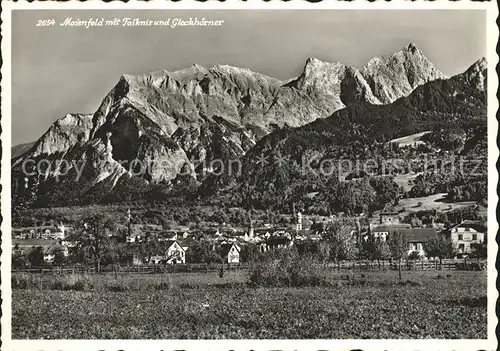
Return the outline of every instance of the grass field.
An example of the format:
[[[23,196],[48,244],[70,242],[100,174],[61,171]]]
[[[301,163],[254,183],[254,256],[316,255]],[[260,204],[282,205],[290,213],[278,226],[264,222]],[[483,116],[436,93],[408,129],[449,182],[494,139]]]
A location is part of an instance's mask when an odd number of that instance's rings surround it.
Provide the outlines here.
[[[418,133],[409,135],[395,139],[390,140],[389,143],[395,143],[400,144],[406,146],[411,145],[415,143],[422,143],[421,138],[425,135],[431,132],[429,131],[426,131]]]
[[[446,211],[452,209],[456,209],[476,204],[477,202],[473,201],[455,202],[445,202],[444,200],[447,193],[440,193],[424,197],[410,198],[401,199],[399,202],[400,205],[405,208],[405,212],[415,212],[427,210],[431,210],[435,209],[438,211]],[[418,206],[418,203],[421,203],[421,206]]]
[[[247,273],[234,270],[221,279],[216,273],[195,273],[140,276],[134,275],[115,278],[111,275],[89,277],[95,280],[87,291],[44,290],[43,286],[34,285],[21,289],[13,289],[12,324],[13,339],[113,339],[117,339],[256,338],[436,338],[486,338],[487,311],[486,304],[486,272],[434,271],[416,271],[404,272],[402,282],[397,281],[397,272],[331,273],[329,277],[333,285],[326,287],[288,288],[251,288],[246,285]],[[104,290],[105,286],[123,287],[114,291]]]
[[[403,174],[398,174],[394,176],[394,181],[398,186],[402,187],[404,191],[410,191],[413,186],[412,182],[416,179],[419,174],[420,173],[405,173]]]

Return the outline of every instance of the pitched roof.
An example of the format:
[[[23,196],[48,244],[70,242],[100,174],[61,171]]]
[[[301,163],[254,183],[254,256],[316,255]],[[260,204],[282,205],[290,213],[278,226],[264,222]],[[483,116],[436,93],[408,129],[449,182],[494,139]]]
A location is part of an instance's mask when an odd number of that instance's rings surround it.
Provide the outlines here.
[[[474,229],[479,232],[483,232],[486,231],[486,226],[484,222],[485,221],[475,220],[464,220],[463,222],[451,227],[450,229],[456,228],[459,227],[469,227]]]
[[[401,224],[380,225],[373,226],[371,229],[372,232],[391,232],[396,230],[412,228],[410,224],[399,223]]]
[[[12,246],[19,245],[20,247],[25,246],[53,246],[57,245],[59,241],[58,240],[54,240],[34,239],[12,239]]]
[[[178,241],[181,246],[184,247],[190,247],[195,245],[199,242],[191,237],[188,238],[182,241]]]
[[[287,244],[292,240],[287,237],[282,236],[278,237],[270,237],[270,238],[266,240],[266,244],[269,245],[282,245]]]
[[[179,244],[179,246],[180,246],[182,250],[185,250],[181,247],[183,246],[181,245],[175,240],[166,240],[165,242],[167,250],[175,243]]]
[[[407,229],[403,231],[408,242],[425,242],[437,236],[437,230],[434,228],[410,228],[412,229]]]
[[[437,232],[436,228],[418,228],[404,227],[392,225],[385,226],[378,226],[371,231],[374,232],[387,232],[391,235],[397,232],[402,234],[408,242],[424,242],[429,240],[432,238],[437,236]]]
[[[236,237],[242,237],[246,235],[248,233],[244,231],[237,231],[233,233],[232,232],[231,236]]]
[[[229,253],[232,247],[234,246],[237,250],[239,252],[240,250],[238,246],[234,244],[222,244],[221,247],[220,252],[222,257],[226,257]]]

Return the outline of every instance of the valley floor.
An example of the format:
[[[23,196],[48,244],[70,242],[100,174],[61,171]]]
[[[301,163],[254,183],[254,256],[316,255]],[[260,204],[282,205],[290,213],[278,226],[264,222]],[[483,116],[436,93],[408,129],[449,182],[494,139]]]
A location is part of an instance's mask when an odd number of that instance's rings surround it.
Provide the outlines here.
[[[94,278],[117,288],[110,292],[97,288],[86,291],[47,290],[34,287],[13,290],[12,327],[14,339],[220,339],[266,339],[279,338],[288,339],[397,338],[482,339],[487,338],[486,272],[438,271],[404,271],[402,282],[397,283],[397,272],[332,273],[331,279],[339,284],[329,287],[289,288],[252,288],[244,284],[247,278],[244,272],[228,272],[223,279],[216,273],[171,274],[162,276],[131,276],[115,278],[111,275]]]

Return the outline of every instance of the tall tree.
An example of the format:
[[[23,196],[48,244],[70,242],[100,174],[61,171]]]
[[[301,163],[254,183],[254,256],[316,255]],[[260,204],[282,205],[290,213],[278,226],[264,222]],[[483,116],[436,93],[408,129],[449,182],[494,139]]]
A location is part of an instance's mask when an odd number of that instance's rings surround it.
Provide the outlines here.
[[[352,234],[353,226],[346,222],[335,221],[327,225],[323,234],[323,240],[329,243],[330,249],[330,257],[334,262],[338,262],[340,260],[350,259],[353,258],[355,247],[355,245]]]
[[[456,254],[456,250],[451,240],[446,239],[444,236],[438,236],[428,241],[424,244],[424,250],[427,257],[438,257],[440,262],[440,270],[442,267],[442,258],[453,258]]]
[[[389,241],[388,243],[390,250],[392,258],[397,259],[398,261],[398,265],[399,279],[401,279],[401,263],[402,259],[406,257],[408,252],[408,243],[403,233],[399,232],[393,232],[389,237]]]
[[[363,256],[371,260],[377,260],[378,266],[380,271],[380,261],[391,257],[391,251],[389,246],[387,242],[380,237],[376,237],[373,235],[369,235],[365,241],[363,242],[362,247]]]
[[[66,257],[64,251],[64,249],[60,246],[58,246],[53,248],[52,253],[54,256],[54,262],[53,260],[54,265],[61,266],[66,262]]]
[[[186,261],[190,263],[206,263],[208,264],[216,262],[220,262],[220,258],[217,253],[213,251],[210,244],[202,242],[199,242],[189,248],[186,253]]]
[[[67,240],[74,242],[76,247],[77,252],[81,254],[84,261],[95,265],[96,272],[101,272],[101,264],[105,256],[109,256],[112,249],[112,245],[110,237],[116,229],[116,224],[113,219],[109,215],[101,213],[95,213],[85,216],[83,219],[78,225],[79,230],[75,231]]]
[[[329,242],[325,241],[321,241],[318,246],[318,251],[321,261],[322,259],[323,265],[325,268],[330,256],[331,248]]]
[[[28,261],[31,267],[41,267],[44,262],[44,251],[42,247],[40,246],[36,246],[31,249],[28,254]]]

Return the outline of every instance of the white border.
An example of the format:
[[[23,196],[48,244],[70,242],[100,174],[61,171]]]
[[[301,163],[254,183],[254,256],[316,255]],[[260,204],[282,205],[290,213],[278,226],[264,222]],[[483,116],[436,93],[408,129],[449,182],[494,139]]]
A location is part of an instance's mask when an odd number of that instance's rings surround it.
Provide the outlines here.
[[[495,330],[498,321],[495,314],[495,308],[498,295],[495,283],[497,276],[495,265],[497,250],[495,240],[498,227],[496,216],[498,175],[496,165],[499,153],[496,143],[498,124],[495,114],[499,106],[496,97],[498,81],[495,69],[498,62],[498,57],[495,50],[498,33],[496,22],[498,15],[498,9],[495,1],[480,3],[465,1],[454,2],[441,0],[436,2],[394,0],[389,3],[378,1],[373,3],[359,0],[351,2],[323,2],[314,4],[299,0],[287,3],[275,1],[268,3],[260,1],[234,2],[208,2],[202,3],[187,0],[176,3],[155,1],[149,2],[131,2],[126,4],[119,2],[106,3],[98,1],[56,3],[52,2],[18,3],[6,2],[2,3],[2,80],[2,156],[1,179],[2,186],[1,205],[3,220],[1,227],[3,233],[2,238],[1,268],[2,284],[1,288],[2,306],[1,326],[2,330],[2,350],[61,350],[65,349],[78,350],[98,349],[103,350],[199,350],[268,350],[272,349],[295,350],[347,349],[394,350],[476,350],[480,349],[495,350],[497,345]],[[374,10],[407,9],[447,9],[451,10],[470,9],[487,9],[487,24],[488,96],[488,159],[489,175],[488,202],[488,340],[207,340],[52,340],[11,340],[11,323],[10,319],[11,291],[10,275],[11,263],[10,209],[11,105],[11,54],[11,11],[18,9],[33,10],[44,9],[88,10],[93,9],[177,9],[294,9],[298,10],[317,9],[367,9]]]

